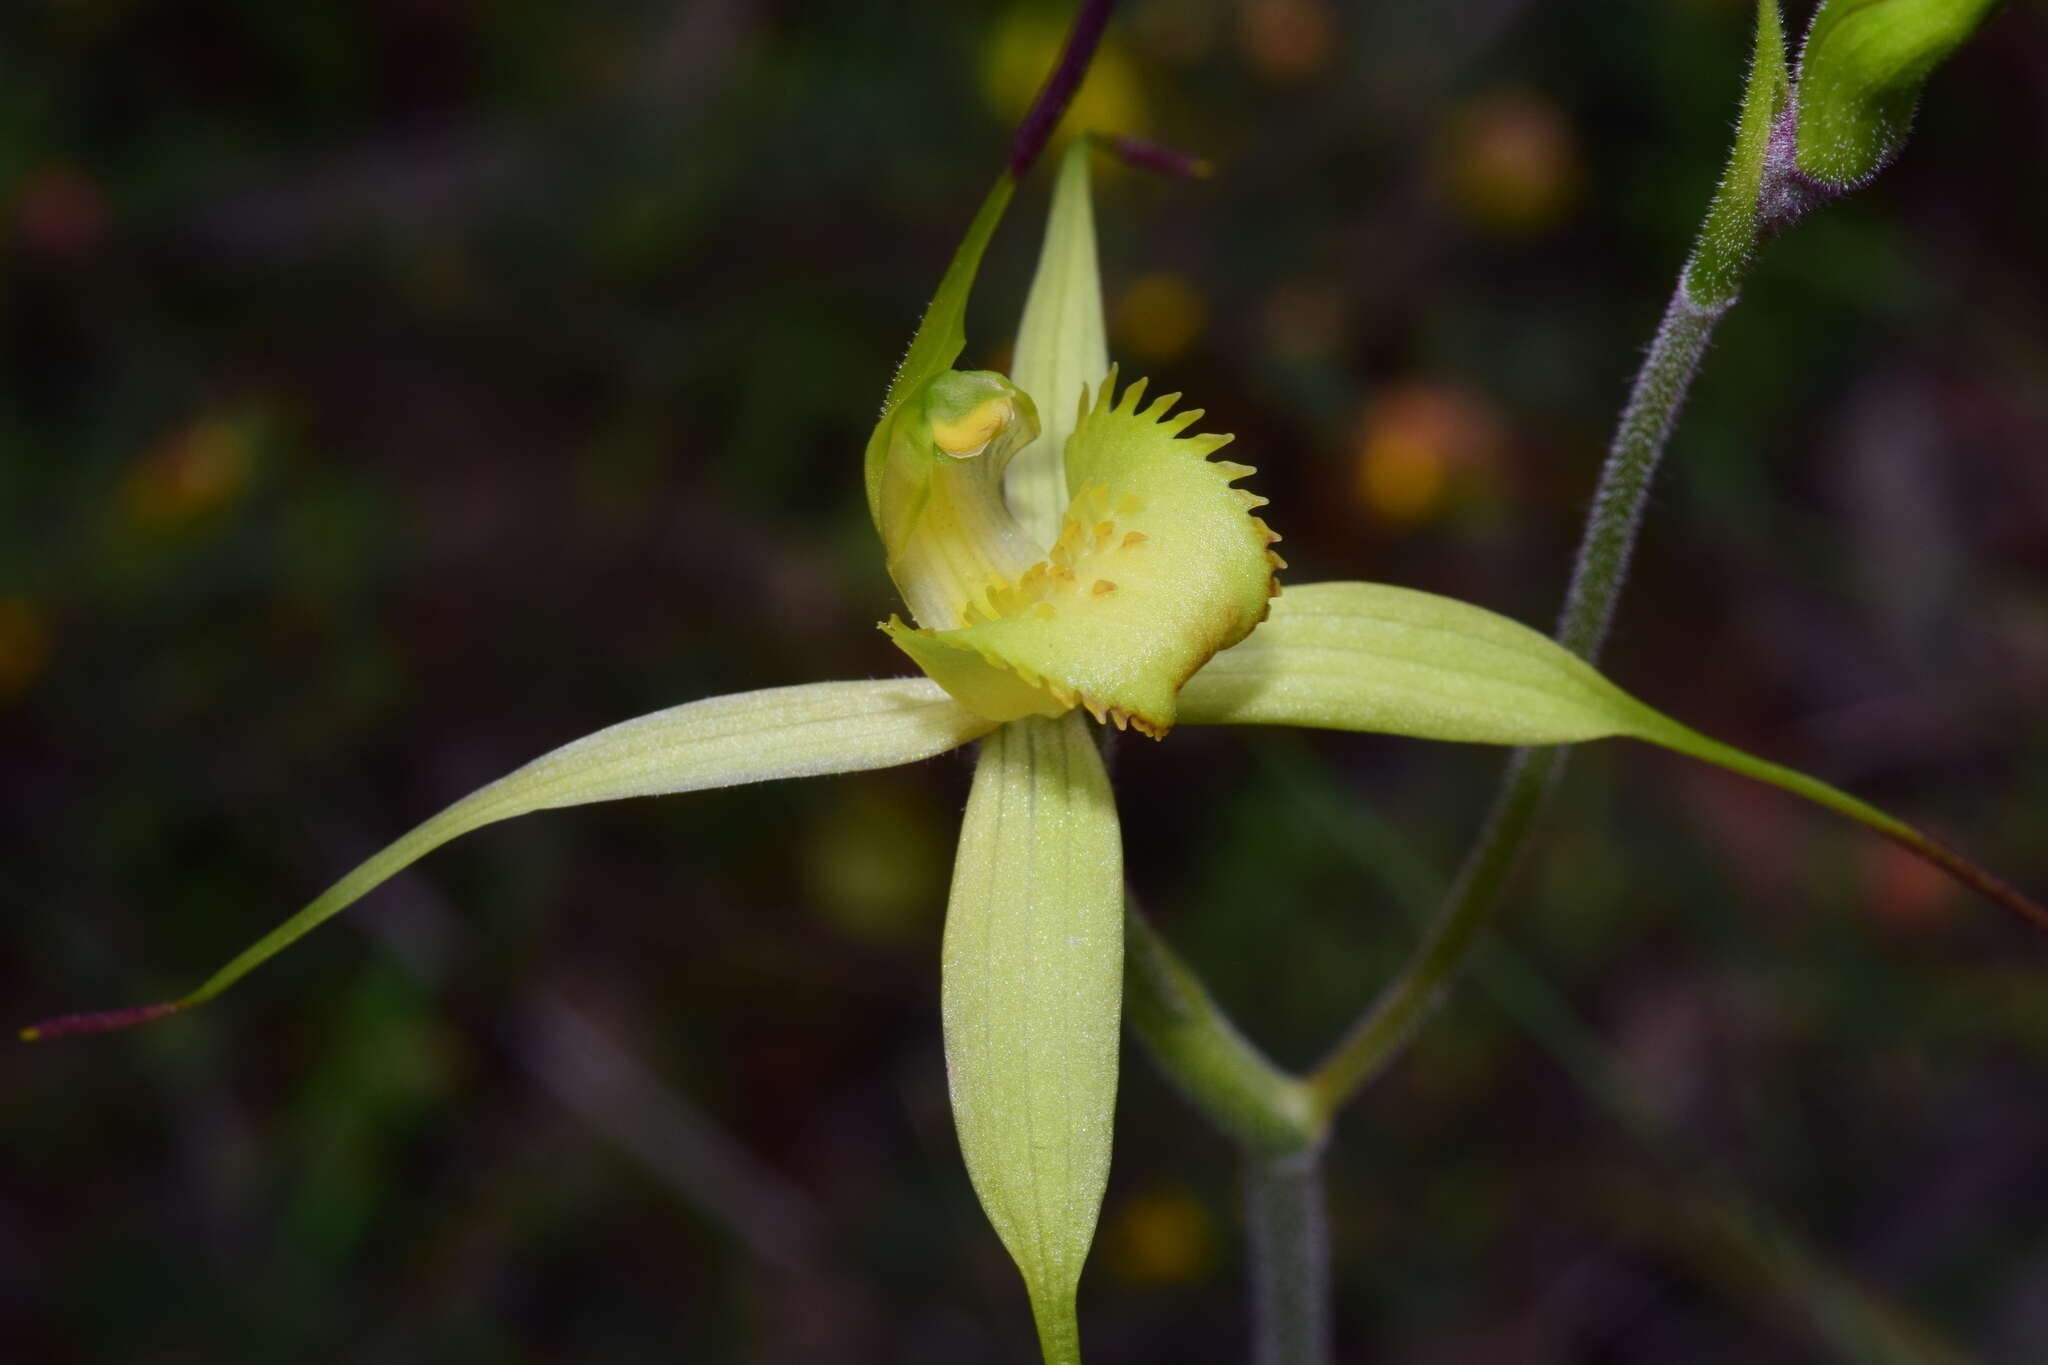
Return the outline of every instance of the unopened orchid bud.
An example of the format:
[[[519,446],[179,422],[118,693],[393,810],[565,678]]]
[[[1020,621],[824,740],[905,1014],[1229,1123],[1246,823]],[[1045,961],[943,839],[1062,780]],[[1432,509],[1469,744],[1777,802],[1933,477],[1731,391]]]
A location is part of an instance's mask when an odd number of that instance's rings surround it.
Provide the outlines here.
[[[1999,0],[1827,0],[1816,14],[1803,51],[1797,81],[1796,163],[1799,172],[1833,189],[1850,189],[1870,179],[1897,153],[1909,129],[1920,91],[1929,74],[1977,30]]]

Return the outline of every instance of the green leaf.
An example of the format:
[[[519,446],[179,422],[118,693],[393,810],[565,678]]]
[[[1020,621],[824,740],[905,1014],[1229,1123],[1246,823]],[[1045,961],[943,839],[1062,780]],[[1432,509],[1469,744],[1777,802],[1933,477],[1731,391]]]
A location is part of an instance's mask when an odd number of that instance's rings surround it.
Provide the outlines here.
[[[1891,160],[1908,132],[1919,93],[1930,72],[1976,31],[1999,0],[1828,0],[1815,15],[1801,58],[1797,87],[1796,161],[1801,172],[1832,187],[1849,188],[1865,182]]]
[[[1482,608],[1431,594],[1383,585],[1341,582],[1291,587],[1273,604],[1269,619],[1243,643],[1215,657],[1179,693],[1181,720],[1198,724],[1276,724],[1386,733],[1429,739],[1514,745],[1547,745],[1623,736],[1647,741],[1783,789],[1850,818],[1921,855],[1982,895],[2047,928],[2048,911],[1960,854],[1875,807],[1816,779],[1713,740],[1647,707],[1608,681],[1589,664],[1547,636]]]
[[[1015,179],[1006,171],[987,195],[956,252],[891,382],[880,419],[867,444],[864,465],[866,493],[870,512],[879,532],[882,527],[881,492],[894,423],[905,410],[905,402],[936,376],[951,368],[965,346],[965,311],[983,255],[1014,193]]]
[[[1705,307],[1731,303],[1754,258],[1759,238],[1760,205],[1773,128],[1791,96],[1783,30],[1777,0],[1758,0],[1752,63],[1729,161],[1708,212],[1696,249],[1683,274],[1684,287],[1692,301]]]
[[[1094,1232],[1108,1171],[1117,1076],[1123,940],[1123,881],[1118,820],[1105,771],[1085,720],[1073,712],[1059,719],[1025,719],[1000,727],[982,745],[962,831],[943,943],[943,1024],[955,1124],[973,1186],[999,1236],[1024,1275],[1047,1362],[1079,1362],[1074,1293]]]
[[[1059,167],[1042,250],[1027,298],[1016,341],[1012,378],[1035,401],[1043,428],[1041,436],[1013,459],[1006,478],[1009,503],[1024,529],[1041,545],[1050,545],[1058,535],[1071,492],[1061,456],[1078,420],[1084,387],[1099,387],[1110,366],[1089,183],[1090,138],[1082,137],[1070,144]]]
[[[738,694],[690,703],[626,721],[566,744],[449,806],[366,860],[312,902],[223,967],[193,993],[164,1005],[52,1020],[24,1031],[25,1038],[117,1028],[205,1002],[422,856],[463,833],[531,811],[631,797],[674,793],[778,779],[880,768],[909,763],[955,749],[988,731],[993,723],[959,705],[926,678],[807,684]]]

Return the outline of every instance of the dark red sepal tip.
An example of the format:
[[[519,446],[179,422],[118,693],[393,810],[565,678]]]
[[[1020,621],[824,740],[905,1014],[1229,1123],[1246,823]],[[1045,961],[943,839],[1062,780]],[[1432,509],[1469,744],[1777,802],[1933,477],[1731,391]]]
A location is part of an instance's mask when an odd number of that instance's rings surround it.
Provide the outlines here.
[[[18,1036],[24,1041],[38,1041],[62,1037],[116,1031],[148,1023],[179,1011],[183,1006],[178,1002],[162,1002],[148,1005],[111,1010],[82,1012],[56,1016],[21,1029]]]

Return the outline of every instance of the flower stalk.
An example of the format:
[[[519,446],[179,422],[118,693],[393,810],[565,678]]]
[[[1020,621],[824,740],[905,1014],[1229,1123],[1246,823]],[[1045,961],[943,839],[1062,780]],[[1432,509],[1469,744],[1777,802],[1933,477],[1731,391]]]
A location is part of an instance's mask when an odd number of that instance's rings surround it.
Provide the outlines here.
[[[1321,1146],[1297,1152],[1273,1155],[1247,1152],[1243,1164],[1255,1365],[1325,1365],[1331,1358],[1330,1268]]]
[[[1177,955],[1134,900],[1126,898],[1125,957],[1126,1019],[1159,1069],[1227,1135],[1246,1148],[1249,1158],[1280,1157],[1319,1148],[1327,1132],[1326,1114],[1310,1087],[1269,1060],[1225,1015],[1193,970]]]

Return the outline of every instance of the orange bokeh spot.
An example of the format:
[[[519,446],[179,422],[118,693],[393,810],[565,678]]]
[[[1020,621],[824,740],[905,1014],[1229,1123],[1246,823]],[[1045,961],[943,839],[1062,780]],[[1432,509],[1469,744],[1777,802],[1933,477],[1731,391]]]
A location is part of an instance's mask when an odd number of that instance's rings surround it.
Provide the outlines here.
[[[1211,1274],[1216,1256],[1216,1235],[1211,1216],[1205,1206],[1184,1190],[1153,1190],[1126,1199],[1112,1211],[1106,1248],[1111,1269],[1124,1282],[1139,1285],[1172,1285],[1199,1282]]]
[[[1429,520],[1443,508],[1458,479],[1488,473],[1498,461],[1504,440],[1501,424],[1491,407],[1478,395],[1450,386],[1411,382],[1382,392],[1370,403],[1360,423],[1357,445],[1357,492],[1365,507],[1380,520],[1398,526],[1413,526]]]
[[[1326,0],[1242,0],[1239,25],[1242,49],[1248,63],[1260,76],[1277,83],[1298,81],[1314,74],[1326,64],[1334,47],[1337,25],[1334,7]]]
[[[51,652],[51,635],[45,616],[36,603],[27,596],[0,596],[0,706],[10,702],[24,693],[43,673]]]
[[[1561,223],[1578,200],[1584,173],[1577,136],[1566,116],[1552,101],[1530,91],[1504,88],[1474,98],[1450,118],[1436,150],[1436,177],[1456,211],[1475,226],[1500,236],[1531,236]]]
[[[1867,904],[1874,917],[1888,930],[1903,936],[1919,936],[1940,930],[1949,920],[1956,907],[1956,887],[1945,872],[1908,850],[1887,840],[1862,839],[1858,851]]]
[[[184,528],[231,503],[247,484],[252,463],[248,422],[231,416],[209,415],[193,422],[145,452],[124,476],[118,495],[124,522],[134,530],[156,533]]]

